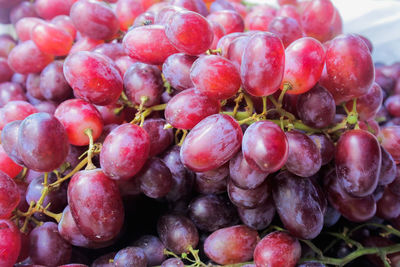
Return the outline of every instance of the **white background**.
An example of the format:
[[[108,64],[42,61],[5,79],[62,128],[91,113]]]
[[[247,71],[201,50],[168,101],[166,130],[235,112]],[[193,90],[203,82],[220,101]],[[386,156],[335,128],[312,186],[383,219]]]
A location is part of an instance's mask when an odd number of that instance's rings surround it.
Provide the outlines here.
[[[332,0],[332,1],[338,9],[344,21],[344,33],[359,33],[369,38],[372,42],[374,46],[374,50],[373,54],[374,60],[384,63],[389,64],[400,60],[400,0]],[[246,0],[250,2],[263,3],[277,5],[275,0]],[[5,32],[10,28],[0,24],[0,33]]]

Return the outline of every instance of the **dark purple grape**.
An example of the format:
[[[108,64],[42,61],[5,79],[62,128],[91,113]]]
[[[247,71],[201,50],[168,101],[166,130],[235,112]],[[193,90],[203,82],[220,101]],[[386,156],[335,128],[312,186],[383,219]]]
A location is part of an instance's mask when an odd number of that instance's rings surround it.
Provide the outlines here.
[[[148,235],[146,235],[141,237],[133,243],[134,246],[142,249],[147,259],[148,266],[152,266],[159,265],[165,260],[166,256],[164,253],[165,246],[162,243],[156,236]]]
[[[68,99],[72,94],[72,90],[66,80],[64,76],[63,69],[63,61],[54,61],[48,65],[44,68],[40,75],[40,92],[43,97],[48,100],[57,101],[62,101]]]
[[[167,195],[171,189],[173,184],[172,175],[169,169],[161,159],[157,158],[150,158],[147,162],[136,176],[134,179],[140,179],[140,188],[143,193],[147,196],[151,198],[159,198],[163,197]]]
[[[42,225],[33,229],[30,235],[30,252],[29,254],[31,259],[35,264],[39,264],[47,266],[56,266],[68,263],[70,259],[71,255],[72,249],[71,245],[66,242],[61,236],[58,231],[56,223],[51,222],[47,222]]]
[[[114,263],[112,263],[112,259],[113,261],[115,254],[116,256],[116,252],[110,252],[98,258],[92,263],[91,267],[115,267]]]
[[[285,165],[288,170],[293,173],[299,176],[304,177],[308,177],[313,175],[317,173],[321,167],[322,160],[320,152],[316,144],[307,135],[295,130],[286,133],[289,145],[289,149],[288,158]]]
[[[221,180],[214,180],[204,179],[200,176],[196,176],[195,183],[195,191],[202,194],[219,194],[223,193],[227,191],[227,178],[225,178]]]
[[[194,249],[197,245],[199,240],[198,232],[196,227],[191,220],[181,215],[165,215],[160,217],[157,224],[157,231],[162,242],[166,247],[168,249],[177,254],[180,254],[188,251],[190,246]]]
[[[392,183],[396,177],[396,164],[393,159],[391,155],[382,147],[381,148],[382,158],[381,167],[380,171],[378,184],[381,185],[386,185]]]
[[[248,208],[255,208],[260,206],[264,204],[267,200],[270,195],[270,187],[266,180],[260,185],[257,188],[245,190],[235,186],[231,180],[228,181],[227,189],[229,197],[232,203],[239,207]]]
[[[240,219],[246,225],[254,229],[258,230],[262,230],[267,228],[270,224],[275,215],[275,209],[272,197],[270,197],[265,203],[253,209],[249,209],[238,207],[238,211]]]
[[[229,163],[229,174],[232,182],[238,187],[245,189],[253,189],[257,187],[264,182],[267,177],[268,173],[257,170],[250,167],[243,155],[241,151],[236,154],[236,156],[231,159]]]
[[[287,171],[283,171],[274,178],[273,196],[277,211],[286,229],[288,229],[291,234],[302,239],[313,239],[320,233],[323,227],[323,223],[324,215],[323,208],[320,203],[320,193],[309,178],[305,178],[299,177]]]
[[[375,189],[378,183],[381,164],[381,153],[380,146],[375,136],[366,131],[360,130],[352,130],[344,133],[340,138],[336,145],[335,158],[336,170],[339,181],[345,190],[350,194],[356,197],[364,197],[370,195]]]
[[[336,111],[336,106],[333,97],[329,91],[320,85],[318,84],[310,90],[302,94],[300,94],[297,100],[297,111],[300,118],[306,125],[316,128],[324,128],[330,125],[333,121]]]
[[[61,220],[58,224],[58,230],[61,236],[72,245],[80,247],[88,247],[92,242],[84,236],[81,233],[74,220],[70,211],[70,210],[69,206],[66,206],[62,214]]]
[[[320,152],[321,156],[321,165],[325,165],[330,162],[333,158],[335,150],[335,146],[333,142],[326,135],[322,134],[311,134],[313,135],[309,135],[309,136],[317,146]]]
[[[394,194],[387,188],[385,188],[382,197],[377,202],[377,206],[376,215],[381,218],[387,220],[393,219],[399,216],[400,216],[400,197]]]
[[[25,165],[29,168],[41,172],[48,172],[58,168],[65,160],[68,154],[69,148],[68,138],[65,130],[62,124],[53,116],[47,113],[35,113],[23,120],[18,131],[18,152]]]
[[[184,267],[184,263],[180,259],[176,258],[172,258],[165,260],[161,265],[161,267]]]
[[[114,260],[113,262],[116,267],[128,267],[132,266],[139,267],[146,267],[147,265],[147,260],[146,256],[144,252],[141,248],[135,247],[128,247],[121,250],[115,255]]]
[[[200,231],[212,232],[221,228],[226,227],[231,225],[235,222],[237,215],[236,211],[234,207],[228,200],[222,197],[214,195],[204,195],[193,199],[189,206],[189,215],[191,219]]]
[[[223,180],[228,178],[229,176],[229,168],[228,164],[225,164],[220,167],[219,168],[204,172],[200,172],[196,173],[196,178],[198,178],[204,180],[215,181],[215,182]]]
[[[324,216],[324,226],[326,227],[330,227],[336,224],[339,220],[341,216],[340,212],[336,210],[336,209],[329,205],[328,206]]]
[[[165,120],[160,118],[152,119],[146,119],[143,125],[143,129],[148,133],[150,140],[150,146],[149,157],[157,155],[163,152],[173,143],[174,139],[173,129],[163,129],[167,122]]]

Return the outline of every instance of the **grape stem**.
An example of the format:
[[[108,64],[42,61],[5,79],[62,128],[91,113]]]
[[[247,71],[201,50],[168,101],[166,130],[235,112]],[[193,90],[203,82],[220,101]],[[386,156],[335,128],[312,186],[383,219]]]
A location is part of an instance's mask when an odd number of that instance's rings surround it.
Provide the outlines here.
[[[89,146],[87,156],[87,161],[88,161],[87,165],[85,169],[88,170],[96,169],[96,167],[93,163],[92,161],[94,146],[93,136],[93,132],[92,129],[89,128],[85,130],[85,134],[88,136],[89,140]]]

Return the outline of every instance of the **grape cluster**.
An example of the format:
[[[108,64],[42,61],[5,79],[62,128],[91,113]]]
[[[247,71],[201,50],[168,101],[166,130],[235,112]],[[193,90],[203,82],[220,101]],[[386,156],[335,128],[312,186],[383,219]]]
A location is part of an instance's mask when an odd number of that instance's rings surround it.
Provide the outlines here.
[[[279,8],[266,5],[252,5],[236,0],[0,0],[0,23],[13,23],[18,40],[7,34],[0,35],[0,266],[66,266],[201,267],[222,265],[256,267],[370,266],[397,266],[400,262],[400,125],[400,64],[386,65],[372,62],[372,42],[359,34],[342,34],[342,18],[330,0],[278,0]]]

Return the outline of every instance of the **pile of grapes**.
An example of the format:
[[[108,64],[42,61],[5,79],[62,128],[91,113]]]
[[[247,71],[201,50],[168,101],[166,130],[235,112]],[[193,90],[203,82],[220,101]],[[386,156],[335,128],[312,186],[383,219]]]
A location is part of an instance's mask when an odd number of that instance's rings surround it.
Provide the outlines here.
[[[400,115],[400,64],[386,65],[372,62],[372,42],[359,34],[342,34],[342,18],[330,0],[279,0],[279,7],[251,4],[234,0],[45,0],[0,0],[0,23],[13,24],[18,41],[6,33],[0,36],[0,267],[25,266],[116,267],[123,266],[201,267],[212,266],[249,267],[400,266],[400,164]]]

